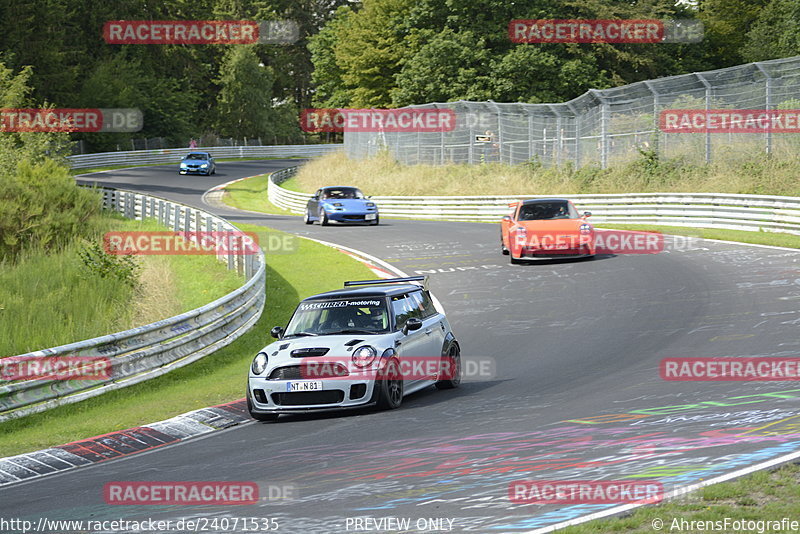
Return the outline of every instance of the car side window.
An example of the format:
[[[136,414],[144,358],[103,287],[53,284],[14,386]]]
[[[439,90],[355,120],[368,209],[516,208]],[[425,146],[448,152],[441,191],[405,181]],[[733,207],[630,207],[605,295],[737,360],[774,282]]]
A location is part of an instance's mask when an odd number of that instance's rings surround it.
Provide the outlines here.
[[[405,325],[405,324],[410,317],[420,317],[421,315],[406,295],[392,297],[392,307],[395,318],[396,329],[401,330]]]
[[[420,291],[420,297],[422,301],[423,311],[423,316],[426,318],[438,314],[438,311],[435,306],[427,290]]]
[[[426,291],[415,291],[409,294],[409,299],[414,308],[416,313],[418,313],[418,317],[422,319],[426,319],[437,313],[429,296]]]

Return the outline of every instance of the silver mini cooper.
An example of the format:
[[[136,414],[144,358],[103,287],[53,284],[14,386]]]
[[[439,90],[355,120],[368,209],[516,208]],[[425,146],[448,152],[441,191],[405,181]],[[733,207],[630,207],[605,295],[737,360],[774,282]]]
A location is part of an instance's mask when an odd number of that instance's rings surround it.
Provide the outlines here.
[[[399,408],[404,396],[433,385],[439,389],[456,388],[461,380],[460,348],[442,308],[427,290],[427,276],[345,282],[345,288],[312,296],[300,302],[286,328],[275,326],[270,333],[277,340],[264,348],[252,360],[247,389],[247,406],[252,417],[261,421],[275,421],[280,414],[301,413],[373,406],[385,409]]]

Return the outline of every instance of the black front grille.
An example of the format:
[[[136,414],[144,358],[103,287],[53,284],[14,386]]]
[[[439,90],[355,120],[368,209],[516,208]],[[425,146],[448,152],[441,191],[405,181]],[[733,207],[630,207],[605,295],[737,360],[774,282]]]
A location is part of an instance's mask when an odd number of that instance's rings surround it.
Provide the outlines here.
[[[268,379],[271,380],[316,380],[330,378],[344,377],[349,376],[349,372],[346,366],[340,363],[324,362],[313,362],[300,366],[290,366],[278,368],[272,371]]]
[[[281,406],[298,406],[324,404],[333,404],[342,402],[344,396],[344,392],[339,390],[330,390],[326,391],[292,392],[282,393],[272,393],[272,399],[275,404]]]
[[[343,215],[343,219],[348,220],[364,220],[365,216],[363,215]]]
[[[313,347],[309,348],[300,348],[292,350],[290,354],[293,357],[302,357],[323,356],[329,352],[330,348],[320,347]]]
[[[269,380],[294,380],[303,379],[303,378],[300,366],[287,366],[274,369],[269,376]]]

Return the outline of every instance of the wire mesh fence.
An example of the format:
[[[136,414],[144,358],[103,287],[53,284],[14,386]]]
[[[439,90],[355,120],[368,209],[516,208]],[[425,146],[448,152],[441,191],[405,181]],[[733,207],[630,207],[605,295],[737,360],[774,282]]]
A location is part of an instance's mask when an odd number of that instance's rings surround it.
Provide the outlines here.
[[[723,69],[662,78],[604,90],[592,90],[566,103],[538,104],[458,101],[410,106],[403,109],[452,109],[455,113],[455,127],[449,131],[425,132],[398,131],[344,132],[344,148],[351,158],[370,157],[385,149],[403,164],[489,163],[496,162],[511,164],[537,162],[543,165],[560,165],[570,162],[578,167],[591,164],[603,167],[636,159],[642,151],[653,151],[661,157],[680,157],[691,163],[744,159],[765,153],[779,155],[796,154],[800,148],[799,128],[750,128],[747,132],[709,128],[704,131],[665,129],[662,121],[666,112],[693,110],[709,120],[711,114],[720,110],[751,110],[762,115],[769,110],[800,110],[800,61],[799,57],[759,62]]]

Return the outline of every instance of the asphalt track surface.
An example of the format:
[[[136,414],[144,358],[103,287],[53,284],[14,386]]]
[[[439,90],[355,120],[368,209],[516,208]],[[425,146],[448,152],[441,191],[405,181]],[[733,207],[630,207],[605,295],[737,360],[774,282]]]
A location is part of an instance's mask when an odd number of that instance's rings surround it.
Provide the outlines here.
[[[591,261],[558,261],[513,266],[498,250],[499,224],[383,220],[380,226],[305,226],[299,218],[215,210],[234,223],[254,223],[355,248],[384,259],[410,274],[431,274],[431,287],[445,307],[465,359],[489,357],[496,363],[496,374],[445,392],[430,388],[405,399],[400,410],[285,417],[277,424],[253,423],[154,451],[0,489],[2,515],[33,519],[146,519],[275,517],[281,532],[357,532],[353,518],[410,518],[409,532],[435,532],[429,519],[443,519],[441,532],[524,532],[613,507],[609,504],[513,504],[508,497],[508,483],[520,480],[659,480],[667,491],[800,450],[800,382],[673,382],[659,379],[659,362],[666,357],[797,356],[800,351],[800,252],[703,241],[687,250],[669,250],[659,254],[604,256]],[[103,502],[102,487],[109,481],[169,481],[204,480],[257,481],[264,501],[252,506],[109,506]],[[221,163],[216,177],[178,176],[173,166],[111,171],[91,177],[110,186],[158,195],[203,208],[200,195],[215,184],[296,164],[297,159]],[[292,485],[292,499],[268,499],[268,485]],[[297,265],[313,276],[325,265]]]

